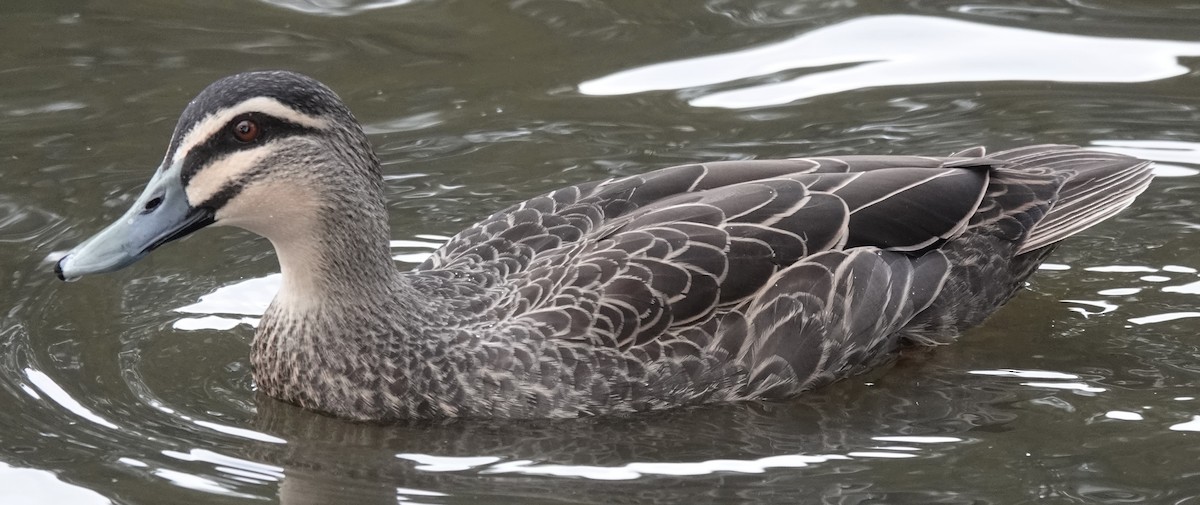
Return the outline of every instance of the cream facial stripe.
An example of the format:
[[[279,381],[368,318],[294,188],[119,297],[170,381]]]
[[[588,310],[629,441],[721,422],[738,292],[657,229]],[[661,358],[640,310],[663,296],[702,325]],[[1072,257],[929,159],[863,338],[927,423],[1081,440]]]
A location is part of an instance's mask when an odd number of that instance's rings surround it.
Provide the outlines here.
[[[186,134],[173,154],[172,163],[180,163],[191,150],[221,130],[231,120],[241,114],[256,112],[276,117],[282,120],[303,126],[316,129],[326,129],[329,125],[326,120],[299,112],[287,106],[273,98],[260,96],[246,100],[233,106],[209,115],[197,122]]]
[[[270,155],[277,147],[272,142],[253,149],[237,151],[220,158],[195,174],[188,183],[185,189],[188,203],[193,206],[200,205],[208,201],[219,192],[236,181],[240,181],[264,159]]]

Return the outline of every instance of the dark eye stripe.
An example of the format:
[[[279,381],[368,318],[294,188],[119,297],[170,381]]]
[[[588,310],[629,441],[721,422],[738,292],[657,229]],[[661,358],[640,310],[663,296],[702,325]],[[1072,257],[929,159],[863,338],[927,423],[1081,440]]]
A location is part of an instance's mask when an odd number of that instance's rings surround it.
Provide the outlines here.
[[[222,207],[229,201],[240,193],[245,186],[247,177],[242,179],[228,182],[218,191],[206,200],[195,205],[196,208],[206,208],[214,212]]]
[[[314,129],[262,113],[246,113],[234,117],[210,136],[187,152],[182,164],[181,181],[185,186],[201,168],[219,159],[241,150],[253,149],[271,141],[297,135],[315,133]],[[254,122],[259,127],[259,133],[254,142],[247,143],[238,139],[235,134],[235,126],[240,122],[248,120]]]

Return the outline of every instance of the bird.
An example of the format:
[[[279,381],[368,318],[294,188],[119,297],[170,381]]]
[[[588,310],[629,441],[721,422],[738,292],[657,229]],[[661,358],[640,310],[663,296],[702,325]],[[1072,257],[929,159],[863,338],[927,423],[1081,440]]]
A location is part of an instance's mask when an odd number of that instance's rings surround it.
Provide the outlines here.
[[[460,232],[412,270],[401,270],[390,256],[390,232],[380,162],[356,117],[332,90],[311,77],[288,71],[251,71],[219,79],[200,92],[183,110],[161,164],[131,208],[112,224],[70,251],[54,265],[63,281],[124,268],[161,246],[210,225],[239,227],[266,238],[275,249],[282,283],[256,329],[249,351],[256,387],[273,398],[342,419],[376,422],[455,418],[514,419],[623,415],[715,402],[784,400],[885,363],[905,347],[950,343],[1009,301],[1061,240],[1108,219],[1130,205],[1152,180],[1151,162],[1124,155],[1064,145],[1034,145],[990,153],[980,146],[945,156],[873,155],[700,162],[564,187],[500,209]]]

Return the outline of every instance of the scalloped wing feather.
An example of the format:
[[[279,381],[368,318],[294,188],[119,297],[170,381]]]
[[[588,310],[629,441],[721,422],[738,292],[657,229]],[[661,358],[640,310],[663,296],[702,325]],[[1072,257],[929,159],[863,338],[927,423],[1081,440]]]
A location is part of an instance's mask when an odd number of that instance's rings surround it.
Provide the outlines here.
[[[902,338],[929,344],[977,322],[1009,298],[1045,256],[1022,253],[1042,249],[1126,207],[1150,180],[1147,164],[1127,157],[1079,150],[1068,146],[1040,146],[984,155],[982,147],[946,157],[872,156],[712,163],[674,167],[645,174],[561,189],[498,212],[456,236],[416,270],[427,273],[454,272],[485,288],[486,309],[464,316],[464,325],[477,319],[491,334],[570,346],[581,366],[598,367],[582,358],[587,352],[607,362],[617,356],[643,365],[638,381],[652,376],[674,394],[712,395],[713,389],[739,383],[735,397],[786,396],[859,370],[889,353]]]

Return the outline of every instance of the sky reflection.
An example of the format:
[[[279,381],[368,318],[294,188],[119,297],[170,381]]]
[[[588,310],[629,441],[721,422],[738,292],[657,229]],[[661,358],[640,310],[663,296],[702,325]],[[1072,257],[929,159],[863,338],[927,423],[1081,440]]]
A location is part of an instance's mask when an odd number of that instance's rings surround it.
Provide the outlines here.
[[[688,101],[691,106],[738,109],[779,105],[803,99],[863,88],[953,82],[1006,81],[1043,81],[1125,83],[1155,81],[1185,74],[1190,70],[1178,62],[1180,56],[1200,56],[1200,43],[1175,41],[1101,37],[1045,32],[935,17],[908,15],[867,16],[810,31],[784,41],[731,52],[658,63],[622,71],[579,84],[580,92],[590,95],[619,95],[658,90],[678,90],[754,79],[759,80],[700,95]],[[766,76],[800,69],[813,69],[799,77],[776,82],[760,83]]]

